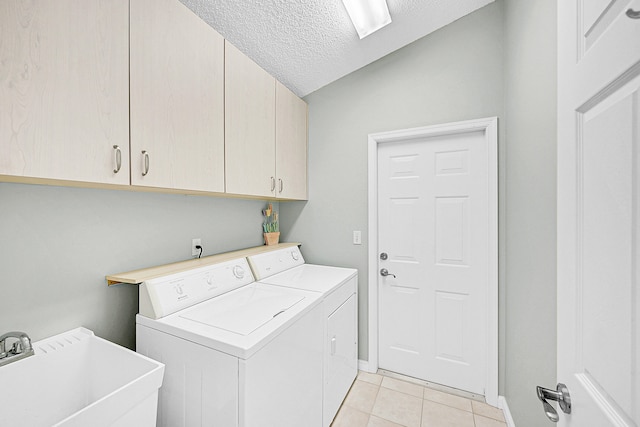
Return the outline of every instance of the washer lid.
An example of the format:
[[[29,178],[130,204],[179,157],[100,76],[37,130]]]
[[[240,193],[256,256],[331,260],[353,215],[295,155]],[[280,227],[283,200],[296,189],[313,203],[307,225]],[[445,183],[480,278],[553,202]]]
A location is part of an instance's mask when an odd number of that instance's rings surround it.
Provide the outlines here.
[[[293,295],[288,292],[270,288],[249,286],[240,289],[233,293],[211,300],[207,303],[190,310],[184,314],[179,314],[182,318],[245,336],[251,333],[283,313],[304,299],[301,295]]]
[[[136,324],[151,329],[202,345],[207,348],[222,352],[244,360],[248,359],[301,318],[318,309],[314,316],[321,320],[322,293],[269,285],[255,282],[159,319],[154,319],[140,315],[136,315]],[[242,320],[211,326],[219,319],[218,315],[225,311],[230,312],[232,305],[245,313],[247,324]],[[271,309],[259,314],[255,306],[261,304],[256,301],[261,296],[269,300],[268,296],[274,297],[269,304]],[[254,292],[253,289],[263,289],[268,292]],[[235,319],[243,315],[230,313]],[[244,336],[252,328],[257,328]],[[286,295],[289,299],[280,297]],[[281,304],[275,304],[276,299]],[[316,326],[321,328],[321,322]],[[277,313],[284,309],[282,313]]]

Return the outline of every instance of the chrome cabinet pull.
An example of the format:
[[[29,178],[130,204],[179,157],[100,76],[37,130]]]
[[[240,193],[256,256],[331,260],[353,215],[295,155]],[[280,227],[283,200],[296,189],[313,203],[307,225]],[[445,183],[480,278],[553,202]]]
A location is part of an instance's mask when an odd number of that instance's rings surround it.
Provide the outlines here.
[[[149,161],[149,153],[145,150],[142,151],[143,159],[143,169],[142,176],[146,176],[148,174],[150,166]]]
[[[636,11],[630,8],[628,10],[627,8],[626,14],[629,18],[634,19],[640,19],[640,11]]]
[[[117,145],[113,145],[114,153],[114,157],[115,167],[113,171],[113,173],[117,173],[120,171],[121,167],[121,150],[119,146]]]
[[[332,356],[336,354],[336,338],[334,335],[331,340],[331,354]]]
[[[279,182],[279,193],[282,193],[283,189],[283,180],[279,178],[278,180]]]
[[[567,385],[560,383],[558,383],[555,391],[538,386],[536,388],[537,395],[539,399],[543,404],[544,411],[547,418],[553,422],[559,422],[559,417],[557,411],[550,405],[547,399],[557,401],[562,411],[567,414],[571,414],[571,400]]]
[[[271,192],[274,192],[276,187],[276,181],[274,177],[272,175],[271,180]]]

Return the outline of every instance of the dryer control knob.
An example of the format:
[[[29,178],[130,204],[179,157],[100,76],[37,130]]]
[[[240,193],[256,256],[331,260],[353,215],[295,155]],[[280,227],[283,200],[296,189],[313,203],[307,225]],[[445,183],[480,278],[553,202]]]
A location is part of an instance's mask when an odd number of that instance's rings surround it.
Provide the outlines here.
[[[297,251],[293,250],[291,251],[291,255],[293,259],[293,260],[297,261],[299,259],[299,255],[298,255]]]
[[[244,277],[245,273],[245,272],[242,266],[238,265],[237,265],[233,267],[233,273],[236,278],[241,279]]]

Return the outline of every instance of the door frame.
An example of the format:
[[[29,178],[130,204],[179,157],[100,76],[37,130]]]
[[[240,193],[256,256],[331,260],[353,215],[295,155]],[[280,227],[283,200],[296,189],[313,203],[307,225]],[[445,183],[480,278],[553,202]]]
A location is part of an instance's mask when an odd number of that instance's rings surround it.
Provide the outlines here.
[[[487,306],[487,328],[485,388],[485,398],[488,404],[498,406],[498,177],[497,116],[479,119],[377,133],[368,134],[368,305],[368,362],[360,368],[370,372],[376,372],[378,368],[378,268],[378,145],[382,143],[393,143],[413,138],[441,136],[480,131],[484,132],[488,150],[489,216],[489,243],[487,248],[489,256]]]

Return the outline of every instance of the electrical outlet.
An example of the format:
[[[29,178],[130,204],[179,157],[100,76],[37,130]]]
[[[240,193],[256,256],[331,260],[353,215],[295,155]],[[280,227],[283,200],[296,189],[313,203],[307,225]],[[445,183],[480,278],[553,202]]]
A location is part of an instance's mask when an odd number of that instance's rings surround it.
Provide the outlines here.
[[[196,256],[200,255],[200,249],[196,248],[196,246],[201,246],[201,239],[199,238],[196,238],[192,239],[192,246],[191,244],[192,250],[192,256]]]
[[[361,235],[361,231],[353,231],[353,244],[356,245],[361,245],[362,243]]]

